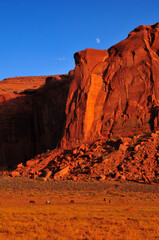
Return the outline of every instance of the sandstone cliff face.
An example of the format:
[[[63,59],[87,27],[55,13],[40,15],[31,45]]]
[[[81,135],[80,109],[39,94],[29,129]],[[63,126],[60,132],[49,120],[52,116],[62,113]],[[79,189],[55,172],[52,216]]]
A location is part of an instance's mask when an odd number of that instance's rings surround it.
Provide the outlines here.
[[[60,75],[62,76],[46,77],[32,77],[8,79],[0,82],[0,164],[1,168],[14,167],[18,163],[22,162],[24,163],[29,159],[39,153],[45,152],[48,148],[53,148],[58,145],[60,139],[63,134],[65,121],[65,105],[71,77],[70,75]]]
[[[67,97],[72,77],[71,73],[68,75],[62,75],[50,77],[46,78],[46,83],[43,88],[36,93],[33,98],[33,113],[34,127],[33,127],[35,134],[34,142],[36,145],[36,152],[43,152],[50,149],[60,146],[61,138],[63,137],[66,117],[65,112]]]
[[[74,78],[71,84],[66,106],[66,116],[67,114],[65,133],[62,143],[64,147],[72,147],[84,142],[90,142],[96,139],[112,135],[130,135],[139,132],[148,132],[158,128],[159,83],[159,23],[149,26],[140,26],[130,33],[128,38],[115,45],[106,51],[89,49],[79,52],[74,55],[76,64]]]

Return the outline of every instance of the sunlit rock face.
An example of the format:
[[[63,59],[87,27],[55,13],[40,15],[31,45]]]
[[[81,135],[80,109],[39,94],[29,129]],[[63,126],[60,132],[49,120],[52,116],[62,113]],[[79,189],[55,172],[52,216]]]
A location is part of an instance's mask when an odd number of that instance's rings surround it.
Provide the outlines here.
[[[63,146],[72,147],[84,142],[90,142],[98,138],[105,137],[109,135],[129,135],[140,132],[152,131],[158,128],[159,82],[159,22],[158,24],[147,26],[140,26],[135,29],[128,35],[127,39],[123,40],[106,51],[89,49],[79,52],[74,55],[76,66],[73,80],[71,84],[66,106],[66,113],[67,117],[64,137],[62,142]]]

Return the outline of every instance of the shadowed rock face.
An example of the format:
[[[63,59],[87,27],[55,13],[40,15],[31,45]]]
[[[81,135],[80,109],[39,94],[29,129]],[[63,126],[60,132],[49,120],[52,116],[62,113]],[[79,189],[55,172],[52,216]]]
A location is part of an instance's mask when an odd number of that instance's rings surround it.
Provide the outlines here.
[[[68,147],[74,146],[84,142],[90,142],[93,140],[110,135],[129,135],[143,131],[149,132],[158,128],[159,83],[159,22],[158,24],[147,26],[139,26],[127,36],[129,37],[105,51],[89,49],[79,52],[74,55],[76,64],[74,78],[71,84],[66,106],[66,112],[67,116],[65,134],[62,142],[63,146]]]
[[[7,79],[0,82],[0,155],[0,164],[1,168],[12,167],[20,162],[26,163],[24,162],[39,153],[45,152],[47,149],[51,149],[58,145],[63,134],[65,122],[65,106],[71,78],[71,75],[59,75],[61,76],[39,77],[31,77]]]
[[[64,148],[73,148],[85,143],[90,143],[98,139],[105,139],[109,136],[114,135],[130,135],[142,132],[149,132],[158,129],[159,120],[158,117],[159,95],[159,22],[158,24],[147,26],[139,26],[128,35],[128,38],[115,45],[107,50],[100,50],[88,49],[75,53],[75,70],[71,71],[68,75],[62,75],[46,77],[34,77],[7,79],[0,82],[0,166],[4,167],[13,166],[21,162],[25,163],[29,159],[38,154],[61,145]]]

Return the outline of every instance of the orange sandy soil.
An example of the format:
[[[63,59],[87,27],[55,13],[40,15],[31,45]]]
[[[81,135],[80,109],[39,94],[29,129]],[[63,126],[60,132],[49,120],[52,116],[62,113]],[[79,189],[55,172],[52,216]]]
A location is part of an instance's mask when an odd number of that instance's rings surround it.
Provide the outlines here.
[[[130,182],[105,181],[101,182],[95,182],[51,181],[43,182],[39,180],[31,180],[23,178],[16,178],[4,177],[0,179],[0,240],[20,239],[29,240],[35,239],[39,240],[52,239],[67,239],[71,240],[82,239],[112,239],[116,240],[133,239],[159,239],[159,185],[149,185]],[[50,205],[45,204],[47,200],[51,201]],[[35,204],[30,204],[30,201],[35,201]],[[75,203],[69,203],[72,199]]]

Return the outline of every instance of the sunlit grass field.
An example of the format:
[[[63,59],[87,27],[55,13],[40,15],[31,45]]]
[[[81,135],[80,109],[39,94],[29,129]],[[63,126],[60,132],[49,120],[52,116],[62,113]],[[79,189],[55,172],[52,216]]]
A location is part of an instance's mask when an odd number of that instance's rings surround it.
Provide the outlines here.
[[[92,205],[83,204],[79,205],[71,205],[64,205],[39,206],[25,207],[0,207],[0,239],[4,240],[17,239],[59,239],[125,239],[159,239],[159,207],[133,207],[133,210],[127,207],[108,207],[96,204]]]
[[[159,239],[159,197],[158,193],[125,192],[115,191],[106,195],[105,191],[97,189],[75,190],[70,191],[66,190],[54,191],[47,191],[34,190],[27,192],[26,190],[18,191],[9,190],[5,191],[1,189],[0,194],[0,199],[1,203],[0,208],[0,240],[22,239],[27,240],[43,240],[47,239],[68,240],[82,240],[86,239],[95,240],[108,240],[106,239],[122,240],[126,239],[131,240]],[[44,201],[50,199],[52,204],[48,205]],[[29,200],[35,200],[35,204],[30,204]],[[73,199],[75,203],[69,203]]]

